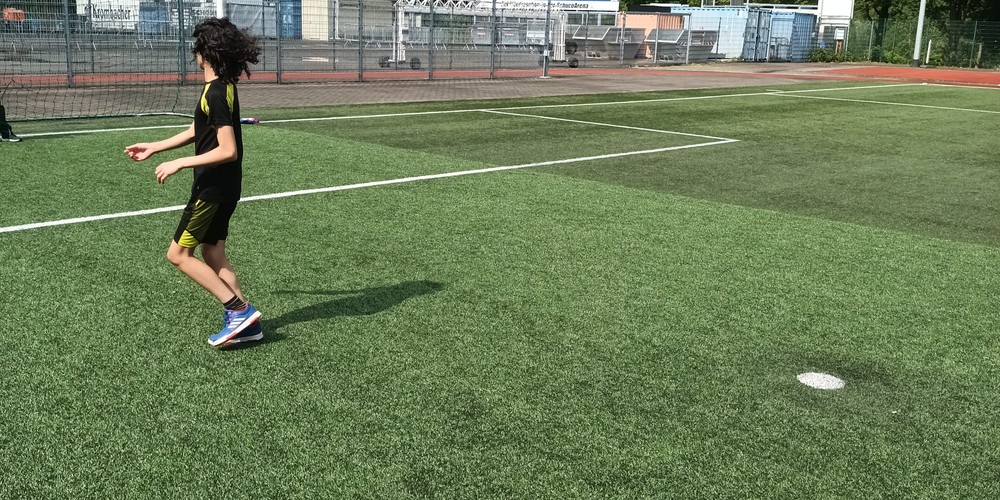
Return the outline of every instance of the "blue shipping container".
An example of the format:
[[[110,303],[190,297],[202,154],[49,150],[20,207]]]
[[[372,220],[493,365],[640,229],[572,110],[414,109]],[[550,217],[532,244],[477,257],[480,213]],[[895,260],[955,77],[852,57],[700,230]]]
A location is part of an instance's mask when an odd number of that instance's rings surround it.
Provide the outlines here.
[[[782,61],[801,62],[808,61],[810,52],[813,45],[812,37],[814,28],[815,16],[810,14],[790,12],[774,12],[772,18],[770,33],[770,61]]]
[[[735,59],[740,58],[743,51],[744,35],[747,23],[747,10],[742,8],[724,7],[711,7],[707,8],[693,7],[672,7],[670,13],[691,15],[690,24],[687,28],[694,30],[718,31],[718,42],[716,48],[716,57],[722,59]]]

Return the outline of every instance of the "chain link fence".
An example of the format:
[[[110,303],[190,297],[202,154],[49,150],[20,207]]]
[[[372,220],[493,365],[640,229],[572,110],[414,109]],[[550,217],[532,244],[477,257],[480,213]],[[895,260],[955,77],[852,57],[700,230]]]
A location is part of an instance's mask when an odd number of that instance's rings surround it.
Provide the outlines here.
[[[921,62],[929,65],[968,68],[1000,69],[1000,22],[972,21],[941,21],[929,20],[925,23],[921,45]],[[912,62],[917,25],[915,20],[896,21],[892,20],[856,21],[851,23],[846,45],[839,53],[834,44],[819,42],[811,60],[822,61],[855,61],[897,64],[907,64]]]
[[[716,60],[775,61],[860,61],[905,64],[911,63],[917,21],[853,21],[848,25],[822,26],[813,15],[756,8],[676,8],[669,12],[617,12],[617,1],[599,1],[584,5],[534,0],[227,0],[223,3],[200,0],[9,0],[0,23],[0,103],[6,103],[11,120],[174,112],[186,112],[186,89],[195,87],[201,77],[190,50],[192,26],[205,17],[225,15],[260,38],[263,53],[248,82],[286,83],[320,81],[360,81],[394,79],[448,79],[546,75],[550,67],[579,68],[672,65]],[[922,51],[928,64],[975,68],[1000,67],[1000,23],[926,21]]]

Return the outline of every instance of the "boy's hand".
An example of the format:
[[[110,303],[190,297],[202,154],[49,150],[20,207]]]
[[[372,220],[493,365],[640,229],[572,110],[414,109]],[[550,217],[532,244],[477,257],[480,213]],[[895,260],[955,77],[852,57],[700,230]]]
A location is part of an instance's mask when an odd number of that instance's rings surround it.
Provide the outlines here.
[[[155,172],[158,183],[164,183],[166,179],[184,167],[175,160],[162,163],[156,168]]]
[[[153,155],[156,152],[149,143],[139,143],[126,147],[124,151],[133,161],[141,161],[146,159]]]

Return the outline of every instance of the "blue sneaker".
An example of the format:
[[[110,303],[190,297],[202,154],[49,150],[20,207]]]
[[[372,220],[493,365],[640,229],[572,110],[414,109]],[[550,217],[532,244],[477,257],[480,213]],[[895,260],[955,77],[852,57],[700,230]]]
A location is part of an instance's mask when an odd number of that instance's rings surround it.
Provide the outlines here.
[[[249,304],[241,311],[227,311],[225,317],[226,319],[224,328],[216,334],[209,337],[208,341],[211,346],[219,346],[224,344],[243,331],[247,328],[252,326],[254,322],[260,318],[261,313]]]
[[[227,346],[245,342],[250,342],[262,340],[264,336],[261,322],[259,319],[251,325],[222,345]]]

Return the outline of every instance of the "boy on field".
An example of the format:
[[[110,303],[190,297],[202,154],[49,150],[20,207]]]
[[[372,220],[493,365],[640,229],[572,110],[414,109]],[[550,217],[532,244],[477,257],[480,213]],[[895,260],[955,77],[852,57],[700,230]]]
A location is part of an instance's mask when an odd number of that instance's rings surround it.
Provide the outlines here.
[[[242,72],[250,75],[248,65],[257,63],[260,52],[256,38],[239,29],[226,18],[209,18],[200,22],[194,29],[195,42],[192,51],[199,66],[204,72],[205,85],[191,126],[183,132],[159,142],[133,144],[124,150],[134,161],[142,161],[157,153],[195,143],[195,155],[160,163],[154,172],[159,184],[182,169],[193,168],[194,174],[191,195],[167,253],[167,259],[182,272],[215,296],[224,306],[224,328],[207,339],[211,346],[218,346],[263,339],[263,334],[259,319],[261,313],[247,302],[240,289],[236,274],[226,255],[225,245],[230,221],[241,195],[243,146],[240,122],[240,110],[236,84]],[[200,245],[203,261],[193,255]]]

